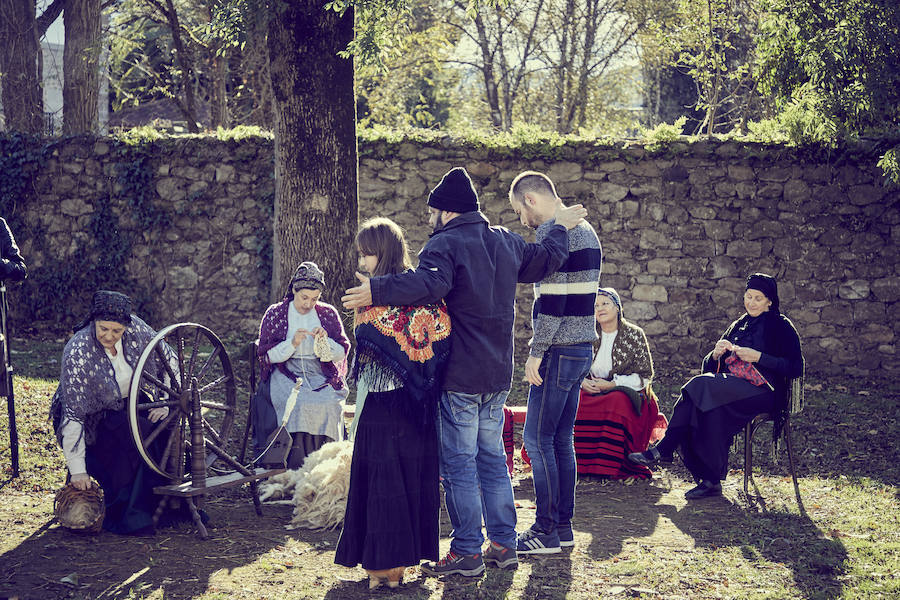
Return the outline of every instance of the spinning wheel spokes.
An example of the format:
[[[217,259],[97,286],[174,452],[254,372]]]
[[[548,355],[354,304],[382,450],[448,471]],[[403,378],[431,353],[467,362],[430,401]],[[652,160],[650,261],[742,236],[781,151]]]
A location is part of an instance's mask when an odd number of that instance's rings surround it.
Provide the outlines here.
[[[191,450],[191,424],[195,416],[193,406],[199,406],[201,428],[204,444],[213,443],[217,451],[206,452],[205,464],[208,469],[218,460],[230,464],[223,456],[231,454],[231,432],[235,417],[236,387],[230,360],[223,344],[213,332],[204,326],[192,323],[180,323],[163,328],[142,353],[134,373],[129,401],[129,418],[133,439],[144,461],[155,471],[178,483],[184,478],[187,460]],[[153,424],[146,421],[151,411],[162,407],[170,409],[167,417]],[[195,394],[200,403],[191,402]]]

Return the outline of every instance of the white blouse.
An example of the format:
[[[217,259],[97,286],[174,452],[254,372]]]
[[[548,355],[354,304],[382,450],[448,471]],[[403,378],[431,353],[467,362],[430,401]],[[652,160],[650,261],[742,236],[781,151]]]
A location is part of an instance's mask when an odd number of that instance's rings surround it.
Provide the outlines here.
[[[601,337],[601,343],[590,369],[590,377],[597,379],[609,379],[609,375],[612,368],[612,351],[613,343],[617,335],[617,331],[609,333],[600,331]],[[615,385],[627,387],[639,391],[645,387],[642,377],[638,373],[633,373],[628,375],[614,375],[612,380]]]
[[[82,435],[83,425],[76,421],[68,420],[62,428],[62,449],[71,475],[77,475],[86,473],[85,458],[85,443]],[[116,352],[115,357],[108,348],[104,349],[113,367],[115,376],[120,392],[120,398],[126,398],[129,394],[133,370],[124,357],[121,339],[116,342],[115,347]],[[78,439],[78,445],[74,444]]]
[[[302,342],[295,348],[292,341],[295,332],[299,329],[310,331],[322,325],[315,308],[304,314],[299,313],[292,301],[288,309],[288,323],[286,339],[269,350],[267,355],[271,363],[281,363],[293,358],[314,358],[314,336],[306,336]],[[331,362],[341,362],[346,356],[345,348],[331,338],[327,338],[333,358]]]

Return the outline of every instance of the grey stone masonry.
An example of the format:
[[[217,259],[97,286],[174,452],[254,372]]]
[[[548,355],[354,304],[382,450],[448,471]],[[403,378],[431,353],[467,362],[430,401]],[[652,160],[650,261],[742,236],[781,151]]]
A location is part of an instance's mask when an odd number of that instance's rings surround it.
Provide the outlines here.
[[[427,240],[426,200],[429,189],[454,165],[467,168],[476,186],[483,211],[494,224],[505,226],[531,240],[507,202],[508,185],[521,170],[532,169],[549,173],[565,203],[583,202],[604,247],[602,284],[619,290],[626,316],[646,330],[656,363],[697,364],[729,323],[741,314],[745,275],[759,270],[778,277],[782,308],[800,331],[809,372],[859,374],[899,371],[898,337],[900,333],[899,190],[885,186],[874,156],[864,150],[842,154],[839,162],[828,152],[731,141],[678,142],[661,151],[623,142],[612,146],[568,145],[552,149],[553,158],[526,158],[524,152],[490,150],[445,138],[431,143],[360,140],[360,217],[387,216],[403,225],[414,254]],[[183,139],[152,157],[150,195],[156,207],[171,216],[165,229],[137,232],[126,266],[130,275],[160,291],[150,301],[158,326],[193,319],[225,334],[253,337],[272,292],[255,274],[268,259],[274,186],[272,140],[257,138],[228,142],[200,137]],[[42,230],[51,243],[37,244],[16,234],[32,274],[79,251],[102,199],[109,199],[122,227],[139,227],[127,217],[134,209],[114,193],[117,140],[101,138],[75,138],[58,142],[32,183],[37,198],[15,208],[30,230]],[[531,285],[521,285],[518,298],[517,356],[524,360],[530,328]],[[53,302],[85,305],[86,298],[55,298]]]

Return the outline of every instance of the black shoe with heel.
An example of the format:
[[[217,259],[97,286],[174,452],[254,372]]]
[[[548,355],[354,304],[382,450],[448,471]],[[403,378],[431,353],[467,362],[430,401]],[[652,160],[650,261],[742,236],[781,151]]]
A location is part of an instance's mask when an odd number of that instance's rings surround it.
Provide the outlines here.
[[[685,493],[685,498],[688,500],[701,499],[699,498],[722,496],[722,490],[721,483],[717,481],[705,480],[701,480],[698,485]]]

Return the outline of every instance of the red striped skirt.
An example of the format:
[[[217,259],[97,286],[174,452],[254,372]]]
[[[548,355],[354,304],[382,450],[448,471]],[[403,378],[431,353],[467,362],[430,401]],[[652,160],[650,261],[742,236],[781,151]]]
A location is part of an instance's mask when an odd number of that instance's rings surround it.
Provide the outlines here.
[[[612,479],[638,478],[645,479],[652,477],[648,468],[628,462],[627,458],[628,453],[646,451],[650,442],[663,438],[667,424],[665,416],[660,414],[655,396],[641,392],[643,403],[641,415],[636,415],[632,401],[625,393],[617,391],[601,395],[591,395],[582,390],[575,424],[574,441],[578,473],[603,476]]]

